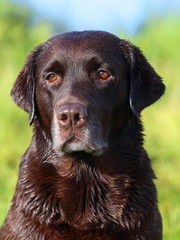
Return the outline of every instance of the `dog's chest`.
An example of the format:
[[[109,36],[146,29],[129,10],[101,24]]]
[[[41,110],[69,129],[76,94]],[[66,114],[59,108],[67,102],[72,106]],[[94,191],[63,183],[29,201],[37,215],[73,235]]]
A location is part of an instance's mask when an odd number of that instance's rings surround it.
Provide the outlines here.
[[[116,240],[116,239],[118,240],[118,238],[117,234],[112,233],[114,232],[109,233],[105,232],[107,233],[102,232],[102,230],[92,231],[81,231],[73,229],[67,228],[63,228],[65,229],[61,229],[61,231],[51,237],[51,240]]]

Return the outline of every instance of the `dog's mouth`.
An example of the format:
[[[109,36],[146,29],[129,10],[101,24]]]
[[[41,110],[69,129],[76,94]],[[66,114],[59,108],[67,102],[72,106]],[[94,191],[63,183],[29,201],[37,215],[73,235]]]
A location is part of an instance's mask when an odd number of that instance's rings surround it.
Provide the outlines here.
[[[83,139],[82,139],[77,136],[72,135],[68,137],[61,146],[60,151],[65,154],[72,154],[78,152],[83,152],[94,155],[99,155],[103,153],[105,149],[103,148],[99,148],[92,144],[88,142]]]
[[[87,153],[92,153],[97,150],[96,147],[90,144],[85,142],[86,141],[82,141],[79,137],[74,137],[76,136],[72,135],[66,139],[66,140],[63,144],[61,148],[61,151],[67,153],[78,152],[83,151]]]

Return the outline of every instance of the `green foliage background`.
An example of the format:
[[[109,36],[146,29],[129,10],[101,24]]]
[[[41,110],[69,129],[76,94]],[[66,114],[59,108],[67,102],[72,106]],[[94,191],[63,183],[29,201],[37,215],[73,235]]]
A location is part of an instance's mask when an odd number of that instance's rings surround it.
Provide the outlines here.
[[[172,16],[165,16],[148,22],[141,30],[138,35],[130,40],[138,46],[139,46],[156,70],[163,78],[167,88],[166,93],[156,104],[144,110],[142,117],[144,124],[146,137],[145,140],[145,146],[152,160],[154,169],[158,178],[156,184],[158,188],[159,198],[159,204],[163,219],[164,231],[164,239],[179,240],[180,236],[180,148],[180,80],[180,18]],[[3,0],[0,9],[0,46],[1,50],[0,61],[0,225],[2,224],[9,207],[17,179],[19,162],[18,160],[29,144],[32,134],[31,129],[28,125],[28,118],[27,114],[14,105],[9,95],[12,85],[29,51],[33,49],[36,45],[52,36],[53,32],[53,23],[49,22],[33,22],[31,10],[21,5],[13,4]],[[117,31],[117,35],[122,37],[121,33]],[[126,39],[128,35],[124,35]]]

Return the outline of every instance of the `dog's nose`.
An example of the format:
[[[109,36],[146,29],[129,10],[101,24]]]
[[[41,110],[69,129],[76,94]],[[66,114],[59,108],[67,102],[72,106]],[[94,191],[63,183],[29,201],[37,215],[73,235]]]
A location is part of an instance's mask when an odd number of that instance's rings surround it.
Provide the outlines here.
[[[79,128],[83,126],[86,122],[87,118],[87,108],[85,105],[79,104],[64,104],[60,106],[57,106],[56,108],[57,116],[59,120],[60,125],[63,127],[68,128],[70,127],[75,128]]]

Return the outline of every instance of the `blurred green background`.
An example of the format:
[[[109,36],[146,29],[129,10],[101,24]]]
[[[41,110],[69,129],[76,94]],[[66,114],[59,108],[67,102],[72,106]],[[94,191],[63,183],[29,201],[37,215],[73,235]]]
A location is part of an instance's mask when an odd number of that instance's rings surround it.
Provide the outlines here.
[[[163,220],[164,229],[163,231],[164,239],[179,240],[180,236],[180,148],[180,51],[180,17],[177,15],[170,14],[148,19],[133,36],[129,36],[126,32],[119,27],[116,28],[115,34],[126,39],[130,38],[133,43],[139,46],[155,69],[163,78],[167,88],[166,93],[156,104],[144,110],[142,117],[145,129],[145,146],[152,160],[154,170],[159,179],[155,181],[157,186],[159,195],[159,204]],[[19,159],[28,146],[32,135],[32,131],[28,124],[28,115],[20,109],[14,104],[9,95],[13,83],[28,53],[39,43],[46,40],[55,33],[69,30],[67,25],[62,22],[58,24],[51,20],[45,18],[41,21],[33,21],[34,10],[27,6],[13,2],[1,0],[0,5],[0,46],[1,50],[0,61],[0,226],[2,223],[7,213],[17,180],[18,172]]]

